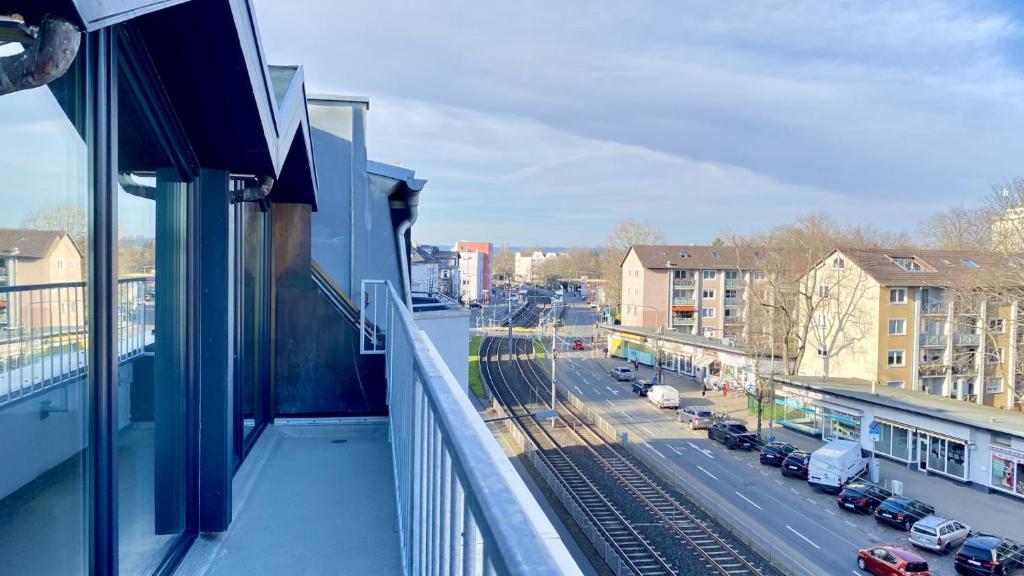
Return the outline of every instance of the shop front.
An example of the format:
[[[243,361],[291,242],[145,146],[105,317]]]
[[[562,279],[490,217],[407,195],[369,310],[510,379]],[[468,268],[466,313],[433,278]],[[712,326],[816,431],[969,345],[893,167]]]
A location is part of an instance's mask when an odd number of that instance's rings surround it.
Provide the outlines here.
[[[819,436],[821,428],[820,418],[815,407],[812,403],[799,394],[792,394],[784,388],[776,391],[776,398],[772,418],[780,426],[813,436]]]
[[[878,418],[880,438],[875,444],[875,451],[881,455],[910,464],[920,470],[944,475],[959,480],[966,481],[969,471],[969,452],[967,440]]]
[[[821,436],[824,441],[840,439],[850,440],[859,442],[862,414],[860,410],[819,401],[812,402],[818,414],[821,425]]]
[[[990,487],[1005,493],[1024,498],[1024,452],[997,445],[991,445],[991,472]]]

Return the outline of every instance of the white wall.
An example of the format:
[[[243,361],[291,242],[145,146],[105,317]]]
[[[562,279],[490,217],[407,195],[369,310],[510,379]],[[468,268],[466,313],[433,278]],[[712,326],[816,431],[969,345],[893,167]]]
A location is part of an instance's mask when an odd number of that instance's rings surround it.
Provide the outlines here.
[[[469,331],[470,315],[468,310],[460,309],[448,310],[417,312],[413,315],[418,326],[431,340],[443,359],[449,367],[464,390],[468,393],[469,347],[470,336]]]

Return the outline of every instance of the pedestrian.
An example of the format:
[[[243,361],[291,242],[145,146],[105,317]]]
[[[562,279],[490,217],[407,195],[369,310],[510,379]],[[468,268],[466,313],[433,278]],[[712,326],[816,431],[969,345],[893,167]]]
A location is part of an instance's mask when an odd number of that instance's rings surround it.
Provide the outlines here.
[[[706,397],[707,388],[706,384],[703,384],[702,382],[702,398],[705,397]]]
[[[727,397],[728,396],[729,386],[728,382],[723,383],[723,397]]]

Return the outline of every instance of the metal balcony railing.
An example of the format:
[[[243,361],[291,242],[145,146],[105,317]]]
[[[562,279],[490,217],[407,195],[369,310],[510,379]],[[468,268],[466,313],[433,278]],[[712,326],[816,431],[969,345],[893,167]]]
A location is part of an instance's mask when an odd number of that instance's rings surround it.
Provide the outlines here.
[[[723,319],[723,325],[732,325],[741,324],[743,321],[742,317],[738,316],[724,316]]]
[[[362,281],[361,318],[377,318],[385,328],[384,348],[389,410],[389,419],[403,569],[405,574],[443,573],[450,574],[581,574],[555,530],[471,404],[467,396],[427,336],[419,330],[400,296],[387,281]]]
[[[977,346],[980,341],[980,334],[974,333],[960,333],[954,335],[954,346]]]
[[[938,301],[930,301],[922,303],[921,308],[921,313],[929,315],[946,315],[948,312],[948,305],[946,302]]]
[[[696,302],[695,298],[691,297],[674,297],[672,301],[672,305],[687,305],[694,306]]]
[[[678,318],[674,317],[672,320],[672,325],[691,326],[696,323],[696,318]]]
[[[741,278],[724,278],[724,286],[731,288],[741,288],[745,286],[745,280]]]
[[[948,340],[946,334],[919,334],[919,345],[927,347],[945,347]]]
[[[741,304],[741,299],[737,297],[724,297],[724,304],[728,306],[736,306]]]
[[[919,363],[919,375],[923,377],[944,376],[947,372],[949,368],[948,364],[938,362]]]
[[[0,287],[0,407],[25,397],[42,392],[82,377],[88,372],[87,354],[88,346],[86,287],[84,282],[59,283]],[[123,362],[143,353],[146,346],[153,343],[154,314],[153,310],[155,291],[151,289],[152,278],[119,279],[117,290],[117,309],[118,361]]]
[[[674,278],[672,282],[672,286],[683,287],[690,287],[695,286],[696,282],[695,278],[688,277],[686,278]]]

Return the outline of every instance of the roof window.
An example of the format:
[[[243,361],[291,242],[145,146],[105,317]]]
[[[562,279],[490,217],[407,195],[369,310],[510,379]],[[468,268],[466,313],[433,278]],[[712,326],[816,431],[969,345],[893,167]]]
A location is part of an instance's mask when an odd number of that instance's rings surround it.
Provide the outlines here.
[[[960,260],[963,265],[970,269],[980,269],[980,265],[979,265],[972,260],[967,258],[965,258]]]
[[[712,257],[717,259],[720,258],[720,255],[718,251],[712,251]]]
[[[901,256],[889,256],[889,259],[894,263],[903,269],[910,272],[918,272],[924,270],[915,257]]]

